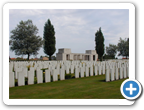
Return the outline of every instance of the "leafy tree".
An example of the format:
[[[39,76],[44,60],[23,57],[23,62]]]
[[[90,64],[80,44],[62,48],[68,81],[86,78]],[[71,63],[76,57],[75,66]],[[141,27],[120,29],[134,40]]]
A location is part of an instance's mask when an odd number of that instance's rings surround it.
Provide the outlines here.
[[[38,29],[34,24],[33,26],[32,20],[28,20],[26,21],[20,21],[16,28],[15,29],[11,31],[11,35],[9,43],[11,45],[10,49],[15,52],[16,55],[28,55],[28,58],[27,59],[29,60],[30,55],[35,55],[39,54],[36,52],[39,50],[43,43],[42,38],[39,36],[37,36],[38,30]]]
[[[115,56],[117,52],[117,46],[112,44],[109,44],[109,47],[106,47],[106,51],[107,55],[112,56],[115,58]]]
[[[99,29],[95,34],[95,40],[96,44],[95,49],[97,53],[100,60],[101,61],[102,61],[104,52],[104,38],[103,34],[101,30],[101,28],[99,28]]]
[[[128,56],[129,58],[129,38],[125,39],[127,38],[124,39],[120,38],[118,45],[117,44],[119,53],[118,55],[121,56],[126,56],[126,60]]]
[[[44,39],[44,53],[48,55],[49,55],[49,60],[51,60],[51,56],[53,55],[56,50],[55,46],[56,42],[55,39],[55,35],[54,26],[52,25],[50,20],[48,19],[46,23],[45,22],[44,31],[43,37]]]

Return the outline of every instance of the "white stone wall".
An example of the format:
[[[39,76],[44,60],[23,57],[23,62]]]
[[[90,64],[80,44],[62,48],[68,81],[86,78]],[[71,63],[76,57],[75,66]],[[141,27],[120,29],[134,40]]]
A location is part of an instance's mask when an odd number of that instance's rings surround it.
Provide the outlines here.
[[[59,60],[64,60],[62,61],[71,60],[84,60],[93,61],[97,61],[98,57],[98,55],[95,50],[86,50],[86,53],[85,54],[79,53],[71,53],[71,49],[70,49],[62,48],[64,49],[59,49],[59,51],[56,55],[56,59]],[[95,56],[95,59],[93,59],[93,56]]]

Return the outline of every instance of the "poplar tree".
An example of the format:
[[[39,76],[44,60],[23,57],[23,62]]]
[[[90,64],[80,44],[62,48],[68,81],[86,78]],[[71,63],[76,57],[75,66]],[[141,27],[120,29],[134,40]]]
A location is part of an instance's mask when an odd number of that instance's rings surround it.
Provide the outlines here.
[[[101,26],[98,31],[97,29],[97,32],[95,34],[95,45],[96,43],[95,49],[97,53],[100,60],[101,61],[102,61],[104,52],[104,38],[103,34],[101,30]]]
[[[56,49],[55,46],[56,42],[55,39],[55,35],[54,26],[52,25],[50,20],[48,19],[46,23],[45,22],[44,31],[43,37],[44,41],[44,53],[48,55],[49,55],[49,60],[51,60],[51,56],[55,53]]]

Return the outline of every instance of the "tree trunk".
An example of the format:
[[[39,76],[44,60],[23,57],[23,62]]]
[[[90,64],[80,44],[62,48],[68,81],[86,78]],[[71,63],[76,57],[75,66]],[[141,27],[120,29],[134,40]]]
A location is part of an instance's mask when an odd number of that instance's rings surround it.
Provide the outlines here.
[[[51,56],[49,56],[49,60],[51,61]]]
[[[28,57],[27,59],[28,61],[30,56],[28,52]]]

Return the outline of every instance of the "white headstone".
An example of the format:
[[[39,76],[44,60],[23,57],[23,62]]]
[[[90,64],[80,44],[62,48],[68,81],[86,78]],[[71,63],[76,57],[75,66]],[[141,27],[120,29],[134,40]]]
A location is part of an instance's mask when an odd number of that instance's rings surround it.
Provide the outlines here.
[[[103,72],[104,75],[105,73],[105,65],[102,66]]]
[[[106,76],[105,74],[106,78],[106,82],[110,81],[109,74],[109,69],[107,67],[106,72]]]
[[[120,79],[123,79],[123,67],[121,67],[120,70]]]
[[[126,78],[127,77],[126,72],[126,67],[122,68],[124,69],[124,78]]]
[[[28,77],[28,70],[25,66],[23,69],[22,67],[22,70],[24,74],[25,77]]]
[[[48,70],[45,70],[45,82],[51,82],[51,76],[49,68]]]
[[[95,72],[95,77],[97,74],[97,66],[95,64],[94,68]]]
[[[30,71],[28,71],[28,85],[33,84],[34,84],[34,68],[30,68]]]
[[[129,65],[127,68],[127,77],[129,77]]]
[[[101,66],[99,66],[99,75],[101,75]]]
[[[114,81],[114,68],[109,69],[111,70],[111,81]]]
[[[22,72],[22,68],[16,68],[15,71],[15,79],[18,79],[18,73],[21,72]]]
[[[89,75],[89,67],[86,66],[85,69],[86,69],[85,74],[86,72],[86,77],[90,76]]]
[[[62,67],[60,70],[60,80],[65,80],[65,73]]]
[[[43,75],[42,70],[38,69],[37,70],[37,83],[40,84],[38,83],[43,83]]]
[[[18,86],[22,86],[25,85],[25,79],[24,74],[25,73],[21,72],[16,73],[18,74]]]
[[[74,73],[74,65],[71,65],[71,73]]]
[[[90,69],[90,76],[93,76],[93,66],[91,66]]]
[[[70,67],[66,66],[66,74],[69,74],[69,68]]]
[[[9,72],[9,87],[14,87],[15,85],[14,72]]]
[[[82,66],[80,69],[80,73],[81,77],[84,77],[84,68]]]
[[[53,81],[58,81],[58,76],[56,72],[56,69],[52,70],[53,77]]]
[[[116,72],[115,70],[116,76],[116,80],[120,79],[119,78],[118,69],[117,67],[115,68]]]
[[[75,78],[79,78],[79,68],[77,66],[75,69]]]

